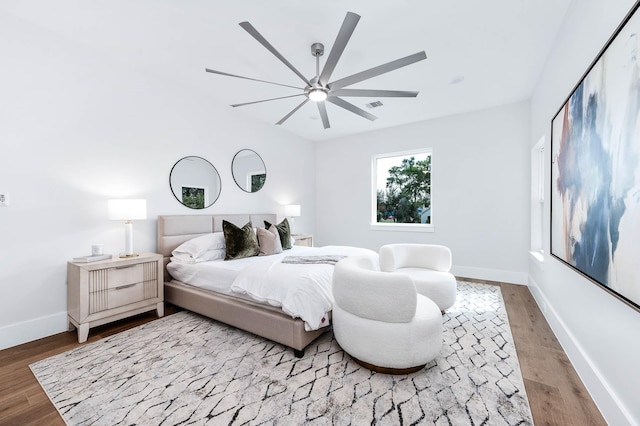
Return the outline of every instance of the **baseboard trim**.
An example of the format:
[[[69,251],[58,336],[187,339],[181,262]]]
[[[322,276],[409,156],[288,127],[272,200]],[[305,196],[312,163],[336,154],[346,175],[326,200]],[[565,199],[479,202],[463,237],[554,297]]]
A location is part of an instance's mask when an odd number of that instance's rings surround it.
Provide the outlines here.
[[[514,284],[527,285],[528,274],[525,272],[521,272],[491,269],[472,267],[461,266],[453,265],[450,272],[457,276],[497,282],[509,283]]]
[[[15,346],[66,331],[68,326],[67,321],[67,311],[59,313],[5,326],[0,328],[0,350]]]
[[[586,388],[608,424],[625,425],[633,425],[637,423],[609,385],[606,379],[601,373],[570,330],[559,316],[553,307],[548,301],[532,276],[528,276],[528,286],[541,311],[546,319]]]

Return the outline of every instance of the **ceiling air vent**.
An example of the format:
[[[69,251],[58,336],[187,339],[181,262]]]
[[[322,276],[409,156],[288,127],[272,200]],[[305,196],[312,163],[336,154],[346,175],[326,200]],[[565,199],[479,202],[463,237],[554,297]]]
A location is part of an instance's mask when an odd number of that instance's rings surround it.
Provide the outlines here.
[[[373,102],[366,104],[366,107],[370,108],[370,109],[379,107],[383,106],[383,103],[380,101],[377,101]]]

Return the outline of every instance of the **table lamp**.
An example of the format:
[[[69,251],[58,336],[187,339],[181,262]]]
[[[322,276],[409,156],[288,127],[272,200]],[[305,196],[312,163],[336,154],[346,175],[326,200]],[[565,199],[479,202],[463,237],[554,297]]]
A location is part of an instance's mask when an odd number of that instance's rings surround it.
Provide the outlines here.
[[[108,211],[109,219],[114,220],[125,220],[125,252],[119,256],[122,258],[139,256],[133,252],[133,237],[132,220],[143,220],[147,218],[146,200],[142,199],[112,199],[108,201]]]
[[[301,212],[301,206],[299,205],[285,205],[285,217],[288,219],[291,233],[294,234],[294,228],[293,230],[294,221],[294,217],[299,217]]]

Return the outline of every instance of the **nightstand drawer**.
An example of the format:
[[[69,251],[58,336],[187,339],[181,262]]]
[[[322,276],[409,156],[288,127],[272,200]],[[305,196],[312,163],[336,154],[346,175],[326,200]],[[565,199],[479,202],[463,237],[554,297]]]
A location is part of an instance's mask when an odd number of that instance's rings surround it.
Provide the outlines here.
[[[144,269],[143,264],[136,264],[122,267],[108,268],[108,288],[116,288],[131,284],[140,283],[145,280],[144,273]]]
[[[124,285],[119,287],[108,289],[108,301],[107,308],[111,309],[140,301],[145,299],[144,283],[140,282],[140,283]]]
[[[293,234],[292,237],[294,238],[296,247],[297,246],[302,246],[313,247],[313,235],[311,234]]]

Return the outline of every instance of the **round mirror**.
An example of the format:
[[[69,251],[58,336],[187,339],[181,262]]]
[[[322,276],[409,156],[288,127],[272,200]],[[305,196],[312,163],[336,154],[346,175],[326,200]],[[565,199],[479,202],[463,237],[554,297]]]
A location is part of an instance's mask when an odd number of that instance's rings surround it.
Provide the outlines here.
[[[203,158],[195,156],[189,156],[181,159],[175,163],[170,173],[170,186],[173,194],[177,200],[185,206],[194,209],[201,209],[209,207],[216,201],[220,194],[221,190],[221,182],[220,177],[215,167],[209,162]]]
[[[233,177],[236,183],[243,191],[252,193],[260,190],[263,186],[266,180],[266,170],[265,165],[262,159],[255,151],[248,149],[243,149],[234,156],[232,163],[232,171]]]

